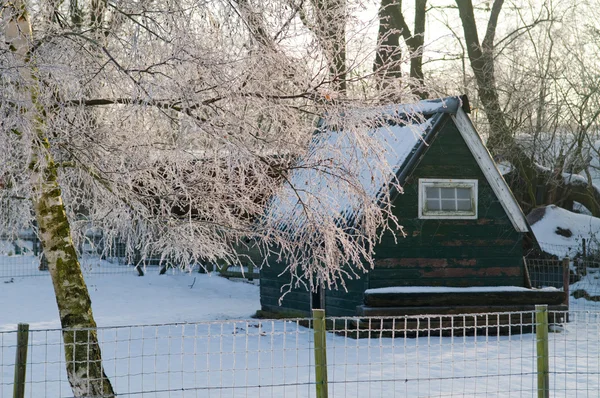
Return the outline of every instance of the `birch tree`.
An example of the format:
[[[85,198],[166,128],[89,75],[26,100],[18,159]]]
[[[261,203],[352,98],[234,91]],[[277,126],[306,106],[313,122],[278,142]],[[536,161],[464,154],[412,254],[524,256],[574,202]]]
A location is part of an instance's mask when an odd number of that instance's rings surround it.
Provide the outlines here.
[[[165,2],[43,1],[29,3],[20,0],[3,4],[0,54],[0,210],[1,228],[12,232],[35,224],[48,261],[62,325],[68,378],[75,396],[116,396],[102,365],[90,300],[76,250],[88,231],[102,231],[107,248],[116,239],[125,242],[128,253],[140,252],[143,258],[156,253],[178,265],[238,260],[236,245],[254,241],[268,258],[286,259],[296,280],[319,275],[318,285],[343,285],[344,278],[358,276],[372,265],[372,244],[386,229],[397,231],[387,198],[374,198],[359,184],[365,170],[349,170],[333,156],[307,166],[345,181],[362,228],[340,229],[338,214],[320,214],[320,206],[303,205],[305,217],[315,221],[301,243],[283,227],[293,221],[265,215],[265,204],[283,187],[291,188],[288,177],[298,157],[305,153],[320,118],[325,114],[364,151],[386,151],[367,133],[378,118],[345,118],[355,108],[382,103],[378,91],[364,88],[373,86],[370,68],[375,50],[366,48],[359,32],[345,30],[350,10],[345,2],[334,2],[331,7],[315,1],[310,12],[315,21],[336,20],[334,27],[307,25],[303,11],[289,2],[214,1],[177,0]],[[391,176],[391,167],[383,161],[369,165],[373,174]],[[322,93],[344,92],[336,101]],[[352,65],[352,79],[348,79],[346,64]],[[314,249],[305,251],[309,241]],[[351,48],[352,59],[344,49]]]

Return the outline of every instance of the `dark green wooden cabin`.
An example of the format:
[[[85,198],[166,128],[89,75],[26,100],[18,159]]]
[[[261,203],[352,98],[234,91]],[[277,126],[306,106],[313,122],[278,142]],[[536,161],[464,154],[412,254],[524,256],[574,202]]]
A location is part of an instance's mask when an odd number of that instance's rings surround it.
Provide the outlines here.
[[[458,287],[489,286],[525,286],[523,258],[523,240],[529,229],[526,219],[467,115],[470,111],[467,97],[451,97],[443,100],[423,102],[423,116],[430,121],[430,126],[402,163],[397,175],[405,193],[394,195],[394,211],[407,236],[396,240],[391,236],[386,236],[376,248],[375,268],[360,279],[347,281],[347,290],[327,290],[314,295],[304,289],[296,289],[285,295],[280,305],[279,301],[283,285],[291,279],[281,274],[284,269],[282,264],[274,264],[261,270],[261,304],[264,311],[308,314],[312,308],[324,308],[328,316],[350,316],[365,311],[365,290],[390,287],[431,286]]]

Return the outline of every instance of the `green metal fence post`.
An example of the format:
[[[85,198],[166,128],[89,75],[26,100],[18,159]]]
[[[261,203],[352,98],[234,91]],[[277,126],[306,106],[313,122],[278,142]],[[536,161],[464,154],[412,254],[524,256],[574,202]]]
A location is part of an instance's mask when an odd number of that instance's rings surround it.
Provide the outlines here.
[[[314,342],[315,366],[316,394],[316,398],[327,398],[328,396],[327,366],[326,349],[326,330],[325,311],[321,309],[314,309],[313,314]]]
[[[536,328],[537,368],[538,398],[549,398],[549,355],[548,332],[548,309],[547,305],[535,305],[536,317]]]
[[[14,379],[13,394],[13,398],[24,398],[25,394],[26,367],[29,331],[29,324],[18,324],[17,337],[17,343],[15,361]]]

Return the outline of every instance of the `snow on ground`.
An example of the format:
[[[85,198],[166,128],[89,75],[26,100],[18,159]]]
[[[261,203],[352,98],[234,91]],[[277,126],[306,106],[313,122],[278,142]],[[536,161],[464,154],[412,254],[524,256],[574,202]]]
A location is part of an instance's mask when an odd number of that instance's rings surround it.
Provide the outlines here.
[[[582,239],[586,239],[589,250],[598,250],[598,243],[595,239],[595,236],[600,236],[600,219],[586,215],[574,213],[551,204],[550,206],[534,209],[528,216],[528,220],[535,235],[543,250],[560,258],[567,256],[572,257],[581,252],[582,243]]]
[[[588,267],[578,281],[571,284],[569,288],[571,293],[570,304],[570,308],[575,310],[600,311],[600,268],[594,268]],[[576,298],[572,296],[576,294]]]
[[[160,276],[151,270],[142,278],[131,273],[96,274],[93,267],[86,275],[98,324],[105,369],[119,396],[163,398],[188,397],[315,397],[314,372],[313,331],[294,321],[246,320],[260,306],[257,285],[201,274],[169,274]],[[330,397],[531,397],[536,395],[536,335],[531,333],[495,336],[480,333],[473,336],[397,338],[382,337],[375,334],[369,338],[355,339],[328,332],[327,338]],[[571,322],[550,335],[551,394],[558,397],[595,396],[600,388],[600,315],[588,312],[570,316]],[[14,330],[16,322],[29,322],[33,330],[59,326],[49,277],[0,278],[0,398],[11,398],[15,335],[5,331]],[[26,392],[27,397],[72,397],[65,375],[60,330],[31,332]],[[0,265],[15,262],[22,256],[0,256]],[[112,266],[101,262],[102,268]],[[112,325],[120,328],[104,328]]]
[[[94,266],[120,271],[112,274],[96,274],[89,263],[83,267],[88,269],[84,273],[92,301],[94,315],[98,326],[114,326],[140,324],[250,318],[259,308],[259,298],[258,287],[245,281],[233,282],[214,274],[185,273],[179,271],[158,275],[158,269],[148,269],[145,276],[139,277],[132,267],[130,273],[123,273],[122,266],[116,266],[105,261],[96,260]],[[32,329],[60,327],[59,319],[51,281],[49,275],[36,277],[0,278],[0,303],[12,303],[4,306],[0,312],[0,330],[13,330],[19,322],[29,323]],[[0,267],[9,261],[19,264],[30,272],[39,274],[44,272],[37,270],[37,263],[32,256],[0,256]]]

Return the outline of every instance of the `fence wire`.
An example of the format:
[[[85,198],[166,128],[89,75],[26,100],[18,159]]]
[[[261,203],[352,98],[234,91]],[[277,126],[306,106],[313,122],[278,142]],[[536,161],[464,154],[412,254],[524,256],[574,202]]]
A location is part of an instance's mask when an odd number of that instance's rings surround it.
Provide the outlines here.
[[[400,317],[394,318],[328,318],[327,348],[329,397],[537,397],[536,343],[534,311],[504,313]],[[133,326],[96,329],[102,351],[104,371],[119,397],[315,397],[314,356],[314,338],[310,319],[288,320],[252,320]],[[550,392],[553,397],[597,396],[600,386],[600,312],[550,312]],[[66,364],[61,329],[30,331],[25,392],[28,397],[73,397],[66,374]],[[16,332],[0,332],[0,398],[11,397],[15,359]]]
[[[600,311],[600,262],[592,259],[577,258],[557,259],[549,259],[527,258],[525,260],[526,270],[533,288],[553,287],[566,291],[570,297],[570,306],[576,310],[587,310]]]
[[[95,255],[85,255],[80,259],[83,275],[99,275],[132,274],[139,275],[140,271],[144,273],[151,272],[157,273],[162,272],[204,272],[217,270],[223,276],[230,278],[260,279],[260,274],[258,268],[245,266],[230,266],[226,268],[217,266],[206,267],[199,264],[192,264],[183,268],[173,267],[160,263],[159,259],[150,259],[153,261],[139,262],[139,268],[121,257],[109,257],[105,258]],[[0,281],[11,283],[15,278],[42,277],[50,276],[48,270],[41,265],[41,256],[30,253],[16,255],[12,253],[9,255],[0,253]]]
[[[12,255],[4,255],[0,254],[0,279],[9,284],[11,279],[29,277],[49,277],[48,269],[41,265],[41,256],[28,253],[26,254]],[[114,274],[138,274],[134,266],[125,264],[115,261],[103,260],[95,256],[85,256],[80,260],[83,274],[105,275]],[[155,271],[158,268],[154,267]]]
[[[300,325],[311,320],[289,321],[242,321],[119,327],[96,329],[102,352],[104,370],[118,396],[162,397],[285,396],[309,396],[304,393],[314,383],[310,368],[312,364],[311,330]],[[32,397],[71,397],[72,393],[67,380],[61,330],[30,331],[26,394]],[[12,372],[14,368],[15,333],[3,332],[0,336],[2,347],[0,390],[0,397],[12,397]],[[76,333],[88,333],[87,329]]]

